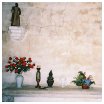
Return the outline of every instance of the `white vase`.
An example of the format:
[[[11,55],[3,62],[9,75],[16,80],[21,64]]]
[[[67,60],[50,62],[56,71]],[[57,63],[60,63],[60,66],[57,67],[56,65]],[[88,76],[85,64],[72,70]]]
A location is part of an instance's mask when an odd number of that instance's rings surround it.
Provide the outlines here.
[[[23,78],[22,74],[18,74],[16,77],[16,87],[18,88],[22,88],[24,78]]]

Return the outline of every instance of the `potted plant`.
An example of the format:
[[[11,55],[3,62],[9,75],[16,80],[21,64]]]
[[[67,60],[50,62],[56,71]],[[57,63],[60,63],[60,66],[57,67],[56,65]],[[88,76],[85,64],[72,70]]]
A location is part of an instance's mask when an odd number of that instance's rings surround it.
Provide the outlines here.
[[[13,72],[17,74],[16,78],[16,82],[17,88],[21,88],[22,87],[23,79],[22,73],[25,72],[29,71],[31,68],[34,68],[35,64],[36,63],[32,64],[32,59],[30,58],[29,57],[26,61],[26,57],[19,57],[21,58],[17,57],[12,57],[14,58],[10,57],[9,56],[8,63],[9,64],[5,65],[5,68],[6,72]]]
[[[52,70],[49,72],[49,75],[47,79],[47,81],[48,87],[52,87],[54,82],[54,80]]]
[[[88,78],[86,77],[85,72],[79,71],[77,77],[75,77],[75,80],[71,81],[78,86],[82,86],[82,89],[89,89],[91,84],[95,84],[94,80],[93,82],[91,78],[93,76],[89,75]]]
[[[92,81],[92,76],[90,75],[87,77],[89,78],[83,79],[82,85],[82,89],[89,89],[91,84],[95,84],[95,81]]]

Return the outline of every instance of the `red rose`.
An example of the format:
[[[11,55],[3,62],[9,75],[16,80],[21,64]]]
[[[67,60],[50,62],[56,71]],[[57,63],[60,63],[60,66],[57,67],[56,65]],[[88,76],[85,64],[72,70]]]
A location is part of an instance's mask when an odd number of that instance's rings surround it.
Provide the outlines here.
[[[9,65],[12,66],[12,64]]]
[[[16,60],[18,60],[18,57],[15,57]]]
[[[12,66],[16,67],[16,64],[12,64]]]
[[[18,73],[18,71],[19,70],[15,69],[15,73]]]
[[[20,58],[20,62],[24,62],[26,60],[24,58]]]
[[[6,65],[5,68],[8,68],[8,65]]]
[[[29,62],[32,62],[32,60],[29,60]]]
[[[28,63],[29,68],[33,68],[33,65],[29,64]]]
[[[23,58],[20,58],[20,60],[23,60]]]
[[[32,62],[32,59],[31,58],[27,59],[30,61],[28,62]]]
[[[9,57],[9,60],[12,60],[12,57]]]
[[[25,66],[26,66],[26,62],[23,62],[22,65]]]
[[[32,60],[32,58],[28,58],[28,60],[26,60],[26,57],[18,57],[16,56],[15,58],[9,57],[8,63],[9,64],[5,66],[6,71],[5,69],[6,72],[10,71],[10,72],[14,71],[15,73],[19,73],[21,70],[18,71],[18,67],[25,67],[23,68],[27,67],[25,68],[29,67],[27,68],[33,68],[35,65],[35,63],[31,64]],[[24,71],[24,70],[23,69],[23,71]]]
[[[33,68],[33,65],[31,65],[31,68]]]
[[[28,60],[31,60],[31,58],[28,58]]]

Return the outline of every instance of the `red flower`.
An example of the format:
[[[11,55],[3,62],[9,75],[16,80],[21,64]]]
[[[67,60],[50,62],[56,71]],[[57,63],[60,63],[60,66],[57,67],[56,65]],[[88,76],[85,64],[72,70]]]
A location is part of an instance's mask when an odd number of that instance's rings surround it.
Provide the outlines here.
[[[18,73],[18,70],[16,68],[15,73]]]
[[[18,57],[15,57],[16,60],[18,60]]]
[[[12,66],[16,67],[16,64],[12,64]]]
[[[23,58],[20,58],[20,60],[23,60]]]
[[[29,68],[33,68],[33,65],[29,64],[28,63]]]
[[[28,60],[31,60],[31,58],[28,58]]]
[[[32,59],[31,58],[27,59],[30,61],[28,62],[32,62]]]
[[[9,57],[9,60],[12,60],[12,57]]]
[[[29,62],[32,62],[32,60],[29,60]]]
[[[12,64],[9,65],[12,66]]]
[[[8,65],[6,65],[5,68],[8,68]]]
[[[31,65],[31,68],[33,68],[33,65]]]
[[[25,66],[26,66],[26,62],[23,62],[22,65]]]
[[[9,64],[5,66],[5,68],[6,70],[4,71],[9,72],[7,71],[13,72],[14,70],[14,72],[19,74],[20,73],[23,71],[24,72],[28,71],[28,69],[30,69],[34,67],[35,65],[35,63],[32,64],[31,61],[32,63],[32,59],[30,58],[29,57],[26,61],[26,57],[20,57],[20,58],[16,56],[15,58],[9,57],[8,64],[9,62]],[[13,59],[13,60],[12,61],[12,59]],[[19,69],[18,70],[18,68],[19,68]]]

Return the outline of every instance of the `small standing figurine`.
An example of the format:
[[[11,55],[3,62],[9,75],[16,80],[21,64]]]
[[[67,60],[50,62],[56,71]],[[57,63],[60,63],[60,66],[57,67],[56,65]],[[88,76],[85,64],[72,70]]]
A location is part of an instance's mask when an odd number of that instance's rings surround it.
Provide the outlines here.
[[[47,79],[47,81],[48,87],[52,87],[54,82],[54,80],[52,70],[49,72],[49,75]]]
[[[20,26],[20,20],[21,10],[18,6],[18,3],[15,3],[15,7],[14,5],[11,10],[12,14],[11,21],[11,26]]]
[[[39,83],[41,79],[41,75],[40,70],[41,68],[38,64],[37,69],[36,76],[37,86],[34,87],[37,88],[41,88],[41,85],[40,87]]]

